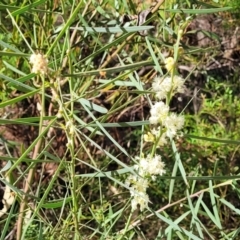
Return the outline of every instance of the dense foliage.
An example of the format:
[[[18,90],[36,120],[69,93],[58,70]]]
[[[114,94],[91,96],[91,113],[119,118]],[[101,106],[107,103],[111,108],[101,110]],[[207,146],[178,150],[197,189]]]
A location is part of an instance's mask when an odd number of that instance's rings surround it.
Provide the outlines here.
[[[5,1],[0,2],[0,144],[0,239],[181,239],[238,239],[240,235],[239,174],[240,155],[239,148],[240,109],[239,94],[240,87],[239,78],[239,25],[237,1],[141,1],[133,0],[127,1],[109,0],[97,1],[73,0]]]

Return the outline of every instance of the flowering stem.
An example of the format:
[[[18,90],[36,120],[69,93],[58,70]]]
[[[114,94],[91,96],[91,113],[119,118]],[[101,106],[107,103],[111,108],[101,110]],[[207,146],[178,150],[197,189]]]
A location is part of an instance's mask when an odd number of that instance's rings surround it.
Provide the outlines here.
[[[155,155],[156,149],[158,145],[159,139],[162,137],[160,136],[159,136],[154,143],[152,149],[151,153],[151,157],[153,157]]]

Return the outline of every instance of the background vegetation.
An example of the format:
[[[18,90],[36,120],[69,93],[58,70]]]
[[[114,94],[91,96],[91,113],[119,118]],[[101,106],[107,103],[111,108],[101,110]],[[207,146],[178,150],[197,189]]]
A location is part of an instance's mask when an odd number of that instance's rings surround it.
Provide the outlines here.
[[[0,239],[189,239],[239,239],[240,234],[239,177],[240,154],[239,149],[240,108],[239,97],[239,36],[238,1],[118,1],[110,0],[94,1],[72,0],[6,1],[0,2],[0,144],[0,175]],[[173,142],[157,150],[166,165],[166,173],[150,184],[148,191],[150,201],[148,209],[131,212],[131,198],[125,180],[133,172],[134,158],[151,152],[151,146],[142,139],[149,127],[150,100],[155,101],[151,85],[154,78],[166,74],[163,60],[170,56],[178,58],[176,69],[185,80],[186,92],[174,96],[170,104],[172,111],[185,115],[185,124],[182,135]],[[32,73],[29,59],[34,52],[47,55],[49,71],[45,75]],[[143,21],[143,26],[139,26],[137,18],[141,16],[142,10],[152,10]],[[181,28],[183,35],[177,46],[177,36]]]

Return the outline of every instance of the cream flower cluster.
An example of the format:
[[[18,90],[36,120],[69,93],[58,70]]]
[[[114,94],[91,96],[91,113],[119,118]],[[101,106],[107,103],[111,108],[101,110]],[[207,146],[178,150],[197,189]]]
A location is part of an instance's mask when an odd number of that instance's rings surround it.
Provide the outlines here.
[[[140,206],[140,211],[142,211],[148,206],[149,198],[148,194],[146,193],[148,186],[148,181],[149,177],[151,177],[153,181],[157,175],[161,176],[165,173],[164,169],[165,165],[162,161],[160,155],[156,155],[152,158],[149,154],[146,158],[142,158],[136,157],[138,164],[133,167],[137,170],[138,175],[132,175],[127,178],[126,183],[129,187],[130,189],[130,193],[132,197],[131,203],[132,207],[132,211],[136,210],[138,205]]]
[[[165,164],[163,163],[160,155],[156,155],[153,157],[152,158],[149,154],[146,158],[137,158],[138,160],[138,165],[136,165],[133,167],[137,170],[138,170],[139,175],[144,176],[142,177],[148,176],[159,175],[161,176],[165,173],[164,166],[165,168]]]
[[[165,99],[169,100],[166,102],[169,102],[173,96],[177,93],[183,93],[185,89],[184,83],[184,79],[178,75],[174,75],[174,68],[175,64],[173,58],[170,57],[166,59],[165,64],[166,69],[171,73],[171,76],[160,77],[156,77],[153,82],[152,87],[155,93],[156,97],[159,101],[152,105],[150,112],[150,116],[149,120],[150,124],[154,126],[148,133],[144,135],[144,140],[148,142],[154,142],[157,146],[161,146],[166,145],[167,141],[166,137],[170,137],[172,138],[177,135],[179,131],[183,128],[184,124],[184,118],[182,115],[178,115],[170,112],[169,106],[164,101]]]
[[[167,117],[169,113],[169,106],[167,106],[164,102],[160,101],[161,102],[156,102],[152,107],[150,111],[151,116],[150,116],[149,120],[151,124],[155,124],[163,123]]]
[[[43,55],[39,53],[37,54],[32,54],[30,57],[30,63],[32,64],[32,68],[31,72],[38,74],[43,74],[43,75],[47,73],[48,69],[48,62],[47,58]]]
[[[143,178],[139,176],[132,175],[127,178],[126,183],[129,186],[130,190],[130,194],[132,198],[131,202],[132,210],[133,211],[137,209],[138,203],[140,206],[140,210],[142,211],[148,206],[149,198],[146,192],[148,185],[148,180]]]
[[[155,139],[161,137],[161,134],[165,133],[170,137],[174,137],[177,133],[177,132],[183,128],[184,122],[184,118],[182,115],[178,115],[169,111],[169,106],[168,106],[162,101],[158,102],[156,102],[152,107],[150,111],[151,116],[150,116],[149,120],[150,124],[152,124],[156,126],[159,125],[158,130],[160,130],[160,136],[159,133],[155,128],[151,133],[155,135]],[[148,141],[150,133],[148,133],[148,134],[144,136],[145,141]]]
[[[171,97],[177,93],[183,93],[184,91],[184,79],[179,76],[176,76],[176,75],[172,77],[169,76],[165,77],[156,77],[153,82],[152,86],[153,90],[156,94],[156,97],[160,100],[165,99],[169,97]]]
[[[149,132],[144,135],[144,140],[148,142],[152,142],[154,145],[153,149],[156,150],[156,147],[163,146],[167,144],[167,139],[172,138],[177,135],[179,131],[183,128],[184,122],[184,118],[182,115],[178,115],[170,111],[169,103],[174,94],[184,92],[184,79],[177,75],[174,75],[174,71],[175,63],[173,58],[168,58],[165,62],[166,68],[170,74],[170,76],[163,77],[161,78],[157,77],[153,82],[152,87],[158,101],[152,105],[150,112],[150,116],[149,121],[152,126]],[[132,198],[131,203],[133,212],[135,209],[136,211],[138,204],[140,207],[141,212],[148,206],[149,198],[147,194],[148,182],[150,179],[155,180],[157,176],[165,174],[165,164],[162,160],[160,155],[154,154],[148,156],[145,158],[135,158],[138,164],[133,167],[137,171],[137,175],[133,175],[127,178],[126,184],[129,186],[130,192]],[[166,104],[164,101],[166,98]]]

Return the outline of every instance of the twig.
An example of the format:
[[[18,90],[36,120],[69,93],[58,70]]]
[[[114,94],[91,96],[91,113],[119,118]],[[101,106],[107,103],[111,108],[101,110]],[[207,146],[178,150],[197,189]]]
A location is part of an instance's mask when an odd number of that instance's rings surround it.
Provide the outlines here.
[[[24,213],[27,203],[27,193],[28,193],[30,189],[30,185],[31,185],[35,170],[35,165],[34,167],[30,169],[28,174],[27,179],[25,183],[24,189],[24,193],[25,193],[22,198],[22,203],[21,201],[20,208],[17,223],[17,234],[16,238],[17,240],[21,240],[22,232],[23,221],[24,217]],[[32,159],[36,159],[41,149],[42,141],[42,137],[41,137],[36,144],[32,155]],[[42,102],[42,114],[41,112],[42,117],[45,115],[45,111],[44,106],[45,102],[44,101],[44,82],[43,85]],[[45,127],[42,120],[43,118],[40,118],[39,135],[41,135],[44,131]]]
[[[26,207],[27,201],[27,193],[29,192],[30,186],[32,182],[33,176],[35,171],[35,167],[34,167],[30,169],[28,174],[27,179],[25,183],[24,189],[24,193],[25,193],[22,198],[22,203],[21,201],[20,207],[19,214],[17,222],[17,240],[21,240],[22,231],[22,227],[24,216],[24,212]],[[38,154],[39,153],[42,142],[42,138],[40,138],[34,149],[33,156],[32,154],[32,159],[36,159]]]

